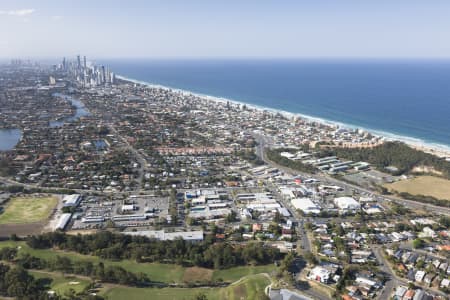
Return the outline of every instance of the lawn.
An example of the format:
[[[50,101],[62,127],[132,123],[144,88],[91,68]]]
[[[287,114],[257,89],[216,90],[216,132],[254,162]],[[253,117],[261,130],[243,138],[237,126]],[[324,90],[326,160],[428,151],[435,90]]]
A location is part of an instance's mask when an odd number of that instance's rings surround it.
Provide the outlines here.
[[[9,200],[2,214],[0,214],[0,224],[24,224],[38,222],[45,220],[49,217],[52,211],[56,205],[58,201],[56,197],[16,197]]]
[[[258,266],[244,266],[221,270],[211,270],[197,267],[191,268],[185,268],[181,266],[172,264],[150,263],[138,263],[132,260],[124,260],[118,261],[104,260],[94,256],[80,254],[73,252],[58,251],[49,249],[33,249],[27,246],[25,242],[1,241],[0,248],[7,247],[16,247],[20,246],[19,255],[27,253],[33,256],[49,260],[54,259],[56,255],[64,256],[69,258],[73,261],[89,261],[93,263],[103,262],[105,266],[114,265],[120,266],[129,271],[134,273],[143,272],[154,282],[171,283],[177,283],[203,281],[216,280],[220,278],[224,281],[229,282],[234,282],[245,276],[262,273],[269,273],[277,268],[273,264]]]
[[[55,292],[60,295],[63,295],[71,289],[72,289],[77,293],[83,291],[91,282],[90,280],[84,279],[78,277],[70,276],[64,276],[60,274],[50,272],[40,271],[30,271],[30,273],[33,277],[37,279],[42,278],[48,278],[52,279],[50,286],[50,290],[56,291]]]
[[[262,299],[265,287],[270,284],[270,280],[266,277],[262,275],[253,275],[245,278],[236,284],[234,284],[224,288],[193,288],[189,289],[183,288],[137,288],[116,286],[100,294],[111,300],[120,299],[126,299],[126,298],[135,300],[146,299],[171,300],[187,299],[192,299],[200,293],[206,294],[208,300],[218,300],[227,299],[234,300],[247,299],[245,300]]]
[[[392,190],[399,192],[406,192],[410,194],[417,195],[425,195],[434,197],[439,199],[443,199],[450,200],[450,181],[442,178],[431,176],[419,176],[414,178],[405,180],[398,181],[391,184],[387,184],[384,186],[390,190]]]

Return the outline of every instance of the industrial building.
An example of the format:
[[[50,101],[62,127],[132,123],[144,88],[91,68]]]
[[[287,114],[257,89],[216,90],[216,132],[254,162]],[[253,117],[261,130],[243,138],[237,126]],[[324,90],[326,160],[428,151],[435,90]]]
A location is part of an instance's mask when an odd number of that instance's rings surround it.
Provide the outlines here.
[[[308,198],[297,198],[291,200],[292,205],[297,209],[301,210],[303,213],[308,214],[319,214],[320,212],[320,207],[313,202]]]
[[[64,230],[67,226],[71,219],[72,215],[71,213],[65,213],[61,215],[55,227],[55,230]]]
[[[204,236],[203,231],[197,231],[175,232],[166,232],[163,230],[150,230],[146,231],[124,232],[123,233],[128,235],[143,236],[155,239],[164,241],[169,240],[174,240],[178,238],[188,241],[193,242],[199,242],[203,241]]]
[[[64,205],[62,206],[67,207],[74,207],[78,206],[82,198],[80,194],[73,194],[71,195],[67,195],[63,197],[63,201]]]
[[[357,202],[354,198],[350,197],[337,197],[339,198],[335,198],[334,201],[335,205],[342,211],[350,211],[359,210],[361,207],[360,203]]]

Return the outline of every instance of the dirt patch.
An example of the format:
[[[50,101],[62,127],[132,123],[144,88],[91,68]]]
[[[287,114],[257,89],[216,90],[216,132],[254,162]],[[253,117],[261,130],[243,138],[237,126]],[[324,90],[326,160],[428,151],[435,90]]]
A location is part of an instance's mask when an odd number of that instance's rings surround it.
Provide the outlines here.
[[[36,223],[20,224],[4,224],[0,225],[0,237],[9,237],[13,234],[15,234],[19,236],[24,236],[36,234],[40,234],[44,228],[45,222],[34,222]]]
[[[66,234],[71,235],[79,235],[77,234],[84,235],[89,235],[94,234],[98,232],[98,230],[94,229],[90,229],[88,230],[70,230],[66,232]]]
[[[423,173],[428,173],[435,174],[441,176],[442,176],[443,173],[441,171],[437,171],[434,167],[426,166],[417,166],[412,169],[412,172]]]
[[[190,267],[185,270],[183,277],[183,281],[186,282],[204,282],[212,280],[213,270],[197,267]]]

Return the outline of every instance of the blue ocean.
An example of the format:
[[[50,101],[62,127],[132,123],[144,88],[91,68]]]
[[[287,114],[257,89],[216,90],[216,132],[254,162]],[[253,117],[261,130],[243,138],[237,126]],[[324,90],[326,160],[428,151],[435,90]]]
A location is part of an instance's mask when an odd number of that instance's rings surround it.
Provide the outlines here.
[[[247,103],[264,107],[296,113],[370,130],[377,133],[429,144],[438,144],[450,148],[450,60],[252,60],[116,60],[100,61],[119,75],[141,81]]]

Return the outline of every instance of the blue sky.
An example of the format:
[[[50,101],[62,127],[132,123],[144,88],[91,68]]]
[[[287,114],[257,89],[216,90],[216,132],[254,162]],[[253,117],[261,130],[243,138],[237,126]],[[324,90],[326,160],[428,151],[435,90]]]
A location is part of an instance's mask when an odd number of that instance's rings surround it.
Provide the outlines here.
[[[70,56],[80,53],[97,58],[128,57],[173,58],[284,58],[324,57],[361,58],[371,57],[380,58],[450,58],[450,0],[312,0],[308,1],[228,0],[221,1],[209,0],[149,0],[145,1],[91,0],[70,1],[66,0],[42,0],[36,1],[0,0],[0,57],[51,57]]]

